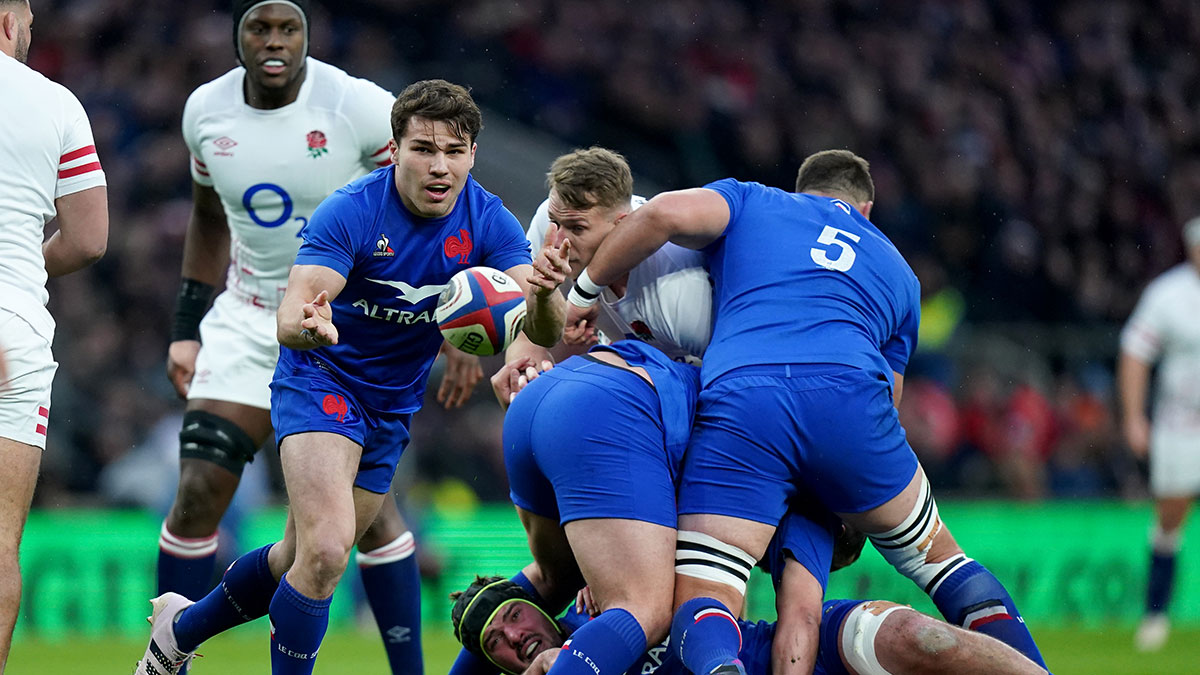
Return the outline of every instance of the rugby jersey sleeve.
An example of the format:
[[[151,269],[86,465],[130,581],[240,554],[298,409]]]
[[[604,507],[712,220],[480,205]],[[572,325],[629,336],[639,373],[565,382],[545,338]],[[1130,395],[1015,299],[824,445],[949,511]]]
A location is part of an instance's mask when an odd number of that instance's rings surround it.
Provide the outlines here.
[[[320,204],[300,233],[302,243],[295,259],[295,265],[321,265],[335,270],[344,277],[349,278],[360,247],[359,233],[364,229],[361,222],[363,215],[351,196],[341,191],[336,191]]]
[[[906,311],[902,316],[898,328],[888,340],[881,347],[880,352],[894,372],[904,375],[908,363],[917,346],[920,320],[920,295],[919,284],[915,281],[908,286],[909,291],[905,300]]]
[[[201,151],[202,140],[199,128],[199,120],[203,112],[202,105],[203,98],[201,93],[198,89],[190,95],[185,104],[182,120],[182,133],[190,154],[189,160],[191,176],[196,183],[208,187],[213,187],[213,182]]]
[[[1170,304],[1164,277],[1160,277],[1149,285],[1143,293],[1129,319],[1123,329],[1120,338],[1120,350],[1146,363],[1153,363],[1159,358],[1167,332],[1170,310]]]
[[[369,172],[392,163],[388,147],[388,142],[391,138],[391,110],[396,96],[371,81],[360,78],[352,78],[347,89],[345,106],[343,112],[356,134],[362,166]]]
[[[731,178],[727,178],[707,184],[703,187],[716,192],[724,198],[730,211],[729,224],[736,222],[745,200],[745,195],[748,185]],[[728,226],[714,240],[701,250],[707,253],[723,239],[728,230]]]
[[[89,120],[83,106],[69,90],[62,88],[64,122],[54,199],[92,188],[106,185],[105,176],[97,153]]]
[[[532,265],[532,248],[517,218],[504,205],[498,205],[487,220],[486,240],[482,264],[499,270],[507,270],[517,265]]]

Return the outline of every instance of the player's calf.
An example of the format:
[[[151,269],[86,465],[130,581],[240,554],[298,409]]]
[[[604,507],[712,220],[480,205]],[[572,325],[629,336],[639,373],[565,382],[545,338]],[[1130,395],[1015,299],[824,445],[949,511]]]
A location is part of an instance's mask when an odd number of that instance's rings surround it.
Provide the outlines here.
[[[868,534],[876,548],[885,559],[924,590],[949,622],[990,635],[1010,645],[1043,667],[1044,662],[1036,645],[1013,601],[1001,583],[986,568],[963,553],[941,520],[926,478],[922,476],[918,497],[909,515],[897,526],[885,532]]]

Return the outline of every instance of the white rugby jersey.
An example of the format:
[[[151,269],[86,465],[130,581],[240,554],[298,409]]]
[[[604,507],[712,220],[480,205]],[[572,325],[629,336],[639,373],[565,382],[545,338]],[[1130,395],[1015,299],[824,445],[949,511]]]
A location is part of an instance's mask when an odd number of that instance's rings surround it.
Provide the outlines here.
[[[45,306],[48,296],[45,286],[47,276],[42,249],[45,225],[56,216],[55,199],[87,189],[105,185],[105,177],[97,155],[89,122],[82,105],[70,91],[7,55],[0,53],[0,77],[4,90],[0,97],[0,188],[0,307],[19,315],[47,340],[53,340],[54,322]]]
[[[630,271],[625,295],[618,299],[609,288],[604,290],[599,304],[601,309],[597,327],[610,339],[639,339],[656,347],[673,359],[698,363],[708,345],[712,331],[712,284],[705,266],[704,254],[669,242]],[[535,253],[540,250],[549,226],[548,203],[547,199],[539,207],[531,220],[527,235]],[[634,196],[631,205],[634,210],[646,202],[645,197]]]
[[[1151,364],[1161,358],[1156,379],[1156,393],[1153,418],[1155,426],[1167,431],[1200,433],[1200,274],[1192,264],[1184,263],[1169,270],[1150,283],[1142,295],[1121,336],[1121,350]]]
[[[275,309],[282,298],[288,275],[300,244],[299,231],[322,200],[342,186],[369,171],[389,164],[390,112],[395,96],[368,80],[353,77],[335,67],[308,57],[305,77],[295,102],[271,111],[247,106],[242,88],[246,69],[239,67],[195,90],[186,103],[183,118],[183,135],[191,153],[191,175],[198,184],[214,187],[223,205],[231,235],[230,265],[225,289],[254,304]]]

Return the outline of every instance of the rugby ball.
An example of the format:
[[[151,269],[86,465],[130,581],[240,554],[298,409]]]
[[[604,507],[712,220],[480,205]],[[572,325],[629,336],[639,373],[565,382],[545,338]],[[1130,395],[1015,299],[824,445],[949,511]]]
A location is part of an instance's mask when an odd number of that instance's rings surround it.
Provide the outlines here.
[[[477,266],[458,271],[440,295],[434,317],[445,339],[453,346],[467,353],[482,356],[497,354],[507,348],[523,328],[526,312],[524,295],[518,283],[502,271],[484,266]]]

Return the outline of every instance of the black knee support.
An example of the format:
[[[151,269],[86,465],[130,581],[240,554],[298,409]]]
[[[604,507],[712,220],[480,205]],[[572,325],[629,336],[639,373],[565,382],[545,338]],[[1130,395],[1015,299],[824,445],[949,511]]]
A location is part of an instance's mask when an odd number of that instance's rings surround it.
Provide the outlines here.
[[[198,459],[212,462],[227,469],[240,477],[246,463],[253,461],[257,448],[247,433],[235,424],[224,418],[204,411],[194,410],[185,413],[180,434],[180,458]]]

